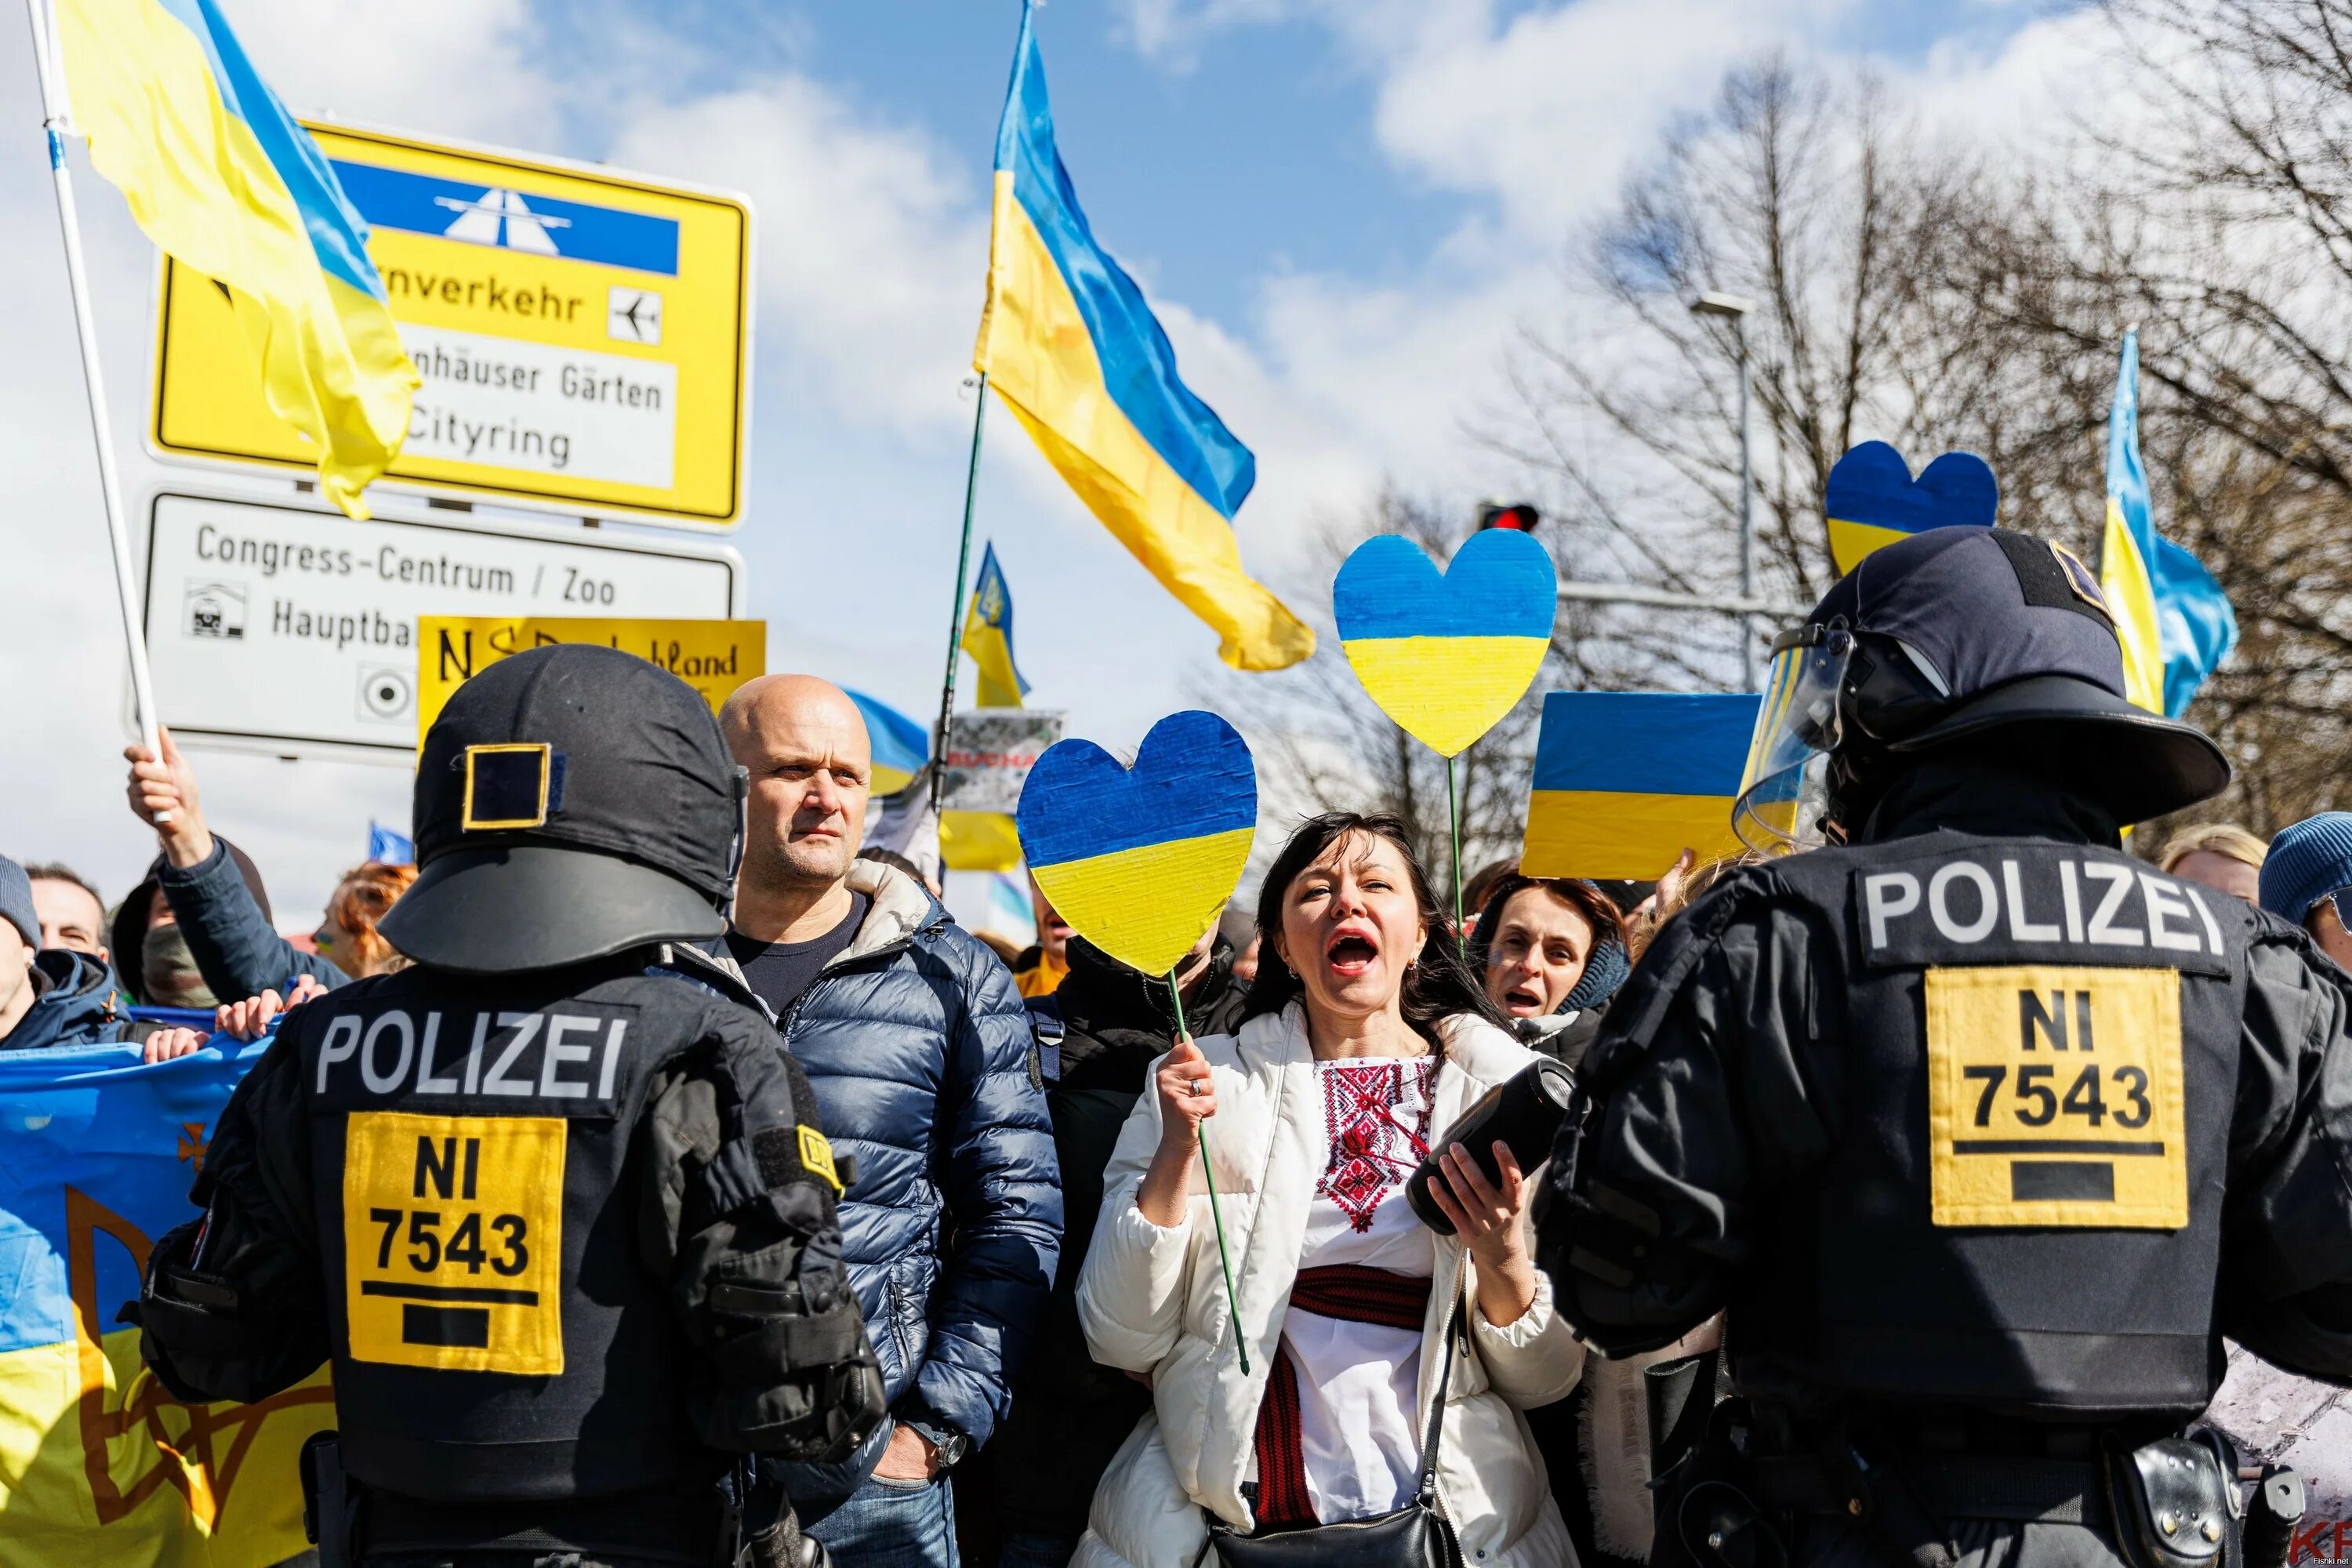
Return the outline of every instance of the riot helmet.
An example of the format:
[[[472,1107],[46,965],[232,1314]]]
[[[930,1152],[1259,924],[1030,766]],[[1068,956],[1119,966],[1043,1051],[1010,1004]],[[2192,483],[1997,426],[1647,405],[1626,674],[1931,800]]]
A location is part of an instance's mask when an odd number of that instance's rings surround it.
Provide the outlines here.
[[[380,922],[381,933],[411,960],[437,968],[488,975],[559,967],[658,941],[704,941],[723,932],[740,847],[746,785],[706,700],[677,678],[640,658],[604,646],[564,645],[535,648],[491,665],[459,686],[429,730],[419,762],[413,805],[419,877]]]
[[[1733,818],[1743,843],[1771,854],[1818,847],[1832,826],[1856,830],[1892,778],[1925,753],[2001,731],[2004,744],[2055,748],[2069,786],[2124,825],[2168,813],[2217,795],[2229,783],[2230,766],[2217,744],[2192,726],[2134,706],[2125,698],[2120,644],[2110,610],[2093,574],[2063,547],[2006,529],[1948,526],[1915,533],[1869,553],[1832,587],[1804,624],[1777,637]]]

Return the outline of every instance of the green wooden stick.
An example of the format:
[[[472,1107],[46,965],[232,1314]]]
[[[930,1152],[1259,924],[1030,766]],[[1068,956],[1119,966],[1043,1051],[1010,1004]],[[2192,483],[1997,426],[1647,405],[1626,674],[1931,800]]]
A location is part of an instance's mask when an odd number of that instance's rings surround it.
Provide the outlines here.
[[[1245,1377],[1251,1374],[1244,1336],[1240,1321],[1237,1296],[1221,1214],[1216,1196],[1203,1121],[1196,1124],[1196,1137],[1201,1152],[1219,1248],[1221,1266],[1234,1326],[1240,1369]],[[1173,1003],[1178,1037],[1181,1038],[1187,1032],[1183,1018],[1181,994],[1174,969],[1168,975]]]

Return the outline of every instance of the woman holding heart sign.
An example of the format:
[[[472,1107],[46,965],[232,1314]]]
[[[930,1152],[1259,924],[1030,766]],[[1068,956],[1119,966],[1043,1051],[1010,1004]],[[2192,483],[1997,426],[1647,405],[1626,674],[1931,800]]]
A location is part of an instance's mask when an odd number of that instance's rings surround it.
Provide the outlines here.
[[[1237,1034],[1175,1043],[1122,1134],[1079,1288],[1080,1316],[1096,1360],[1150,1377],[1154,1407],[1104,1477],[1073,1568],[1192,1568],[1213,1535],[1215,1563],[1256,1565],[1338,1526],[1328,1544],[1368,1568],[1426,1563],[1431,1531],[1450,1531],[1471,1564],[1556,1568],[1575,1556],[1519,1410],[1563,1397],[1579,1379],[1583,1353],[1531,1259],[1524,1207],[1533,1185],[1503,1147],[1445,1150],[1432,1194],[1455,1229],[1443,1237],[1415,1219],[1404,1198],[1405,1179],[1467,1105],[1536,1059],[1509,1037],[1459,955],[1427,879],[1394,820],[1333,813],[1301,827],[1270,869],[1258,911],[1266,948]],[[1220,1226],[1234,1278],[1230,1295],[1221,1269]]]

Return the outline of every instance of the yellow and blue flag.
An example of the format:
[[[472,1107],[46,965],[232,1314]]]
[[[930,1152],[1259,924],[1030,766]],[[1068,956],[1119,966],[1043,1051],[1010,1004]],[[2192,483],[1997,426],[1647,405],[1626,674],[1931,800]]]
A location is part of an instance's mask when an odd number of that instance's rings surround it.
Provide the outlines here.
[[[973,658],[978,676],[976,703],[982,708],[1018,708],[1031,688],[1017,669],[1013,648],[1013,607],[1009,589],[991,543],[986,545],[961,641],[961,649]]]
[[[871,795],[877,796],[894,795],[909,784],[929,761],[929,737],[926,728],[907,715],[856,689],[844,689],[864,719],[868,731],[872,761]]]
[[[362,491],[394,461],[406,433],[418,374],[401,345],[379,274],[366,249],[368,232],[320,150],[258,76],[213,0],[54,0],[72,126],[87,139],[96,170],[121,190],[140,226],[159,247],[217,284],[236,312],[259,358],[268,405],[317,447],[320,489],[352,517],[368,516]]]
[[[904,713],[860,691],[845,689],[866,723],[872,751],[872,795],[892,795],[908,787],[929,761],[929,733],[925,727]],[[1006,872],[1021,865],[1021,849],[1014,823],[1010,814],[948,809],[938,814],[940,861],[945,869]]]
[[[973,361],[1050,461],[1097,516],[1162,585],[1221,636],[1220,658],[1237,669],[1285,668],[1312,654],[1314,633],[1243,568],[1232,520],[1255,483],[1255,457],[1179,378],[1172,346],[1135,284],[1095,239],[1058,153],[1043,64],[1025,3],[996,150],[992,232],[987,296]]]
[[[2123,652],[2126,698],[2137,706],[2177,718],[2186,710],[2197,689],[2237,643],[2238,630],[2233,610],[2220,584],[2189,551],[2158,536],[2153,528],[2150,493],[2138,444],[2138,348],[2136,331],[2126,333],[2108,428],[2105,521],[2101,562],[2101,587],[2112,610]]]
[[[1545,700],[1520,870],[1528,876],[1646,880],[1668,871],[1685,847],[1703,863],[1741,851],[1732,817],[1760,700],[1756,694],[1552,692]]]
[[[169,1395],[142,1363],[138,1328],[116,1326],[120,1305],[136,1298],[150,1247],[168,1230],[197,1215],[187,1196],[219,1114],[236,1084],[269,1047],[219,1038],[215,1048],[147,1067],[135,1045],[0,1053],[0,1120],[9,1156],[0,1163],[0,1538],[8,1568],[264,1568],[306,1551],[296,1458],[310,1435],[335,1425],[326,1369],[297,1386],[253,1405],[184,1405]]]
[[[1030,771],[1017,807],[1019,839],[1038,888],[1072,929],[1112,956],[1149,974],[1166,974],[1217,921],[1247,862],[1258,813],[1254,763],[1245,742],[1222,717],[1200,710],[1163,717],[1148,733],[1130,769],[1088,740],[1064,740],[1047,750]]]

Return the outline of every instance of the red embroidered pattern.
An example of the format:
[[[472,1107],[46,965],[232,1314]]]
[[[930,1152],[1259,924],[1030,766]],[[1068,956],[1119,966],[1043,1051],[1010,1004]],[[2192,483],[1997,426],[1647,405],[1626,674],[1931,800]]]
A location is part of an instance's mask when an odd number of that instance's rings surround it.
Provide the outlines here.
[[[1327,1167],[1317,1187],[1318,1195],[1329,1197],[1346,1213],[1355,1232],[1369,1231],[1375,1209],[1391,1188],[1400,1185],[1426,1153],[1431,1109],[1429,1088],[1433,1060],[1424,1057],[1409,1062],[1395,1060],[1326,1064],[1321,1072],[1330,1146]],[[1414,1073],[1420,1104],[1414,1126],[1407,1127],[1394,1110],[1404,1098],[1405,1072]]]

